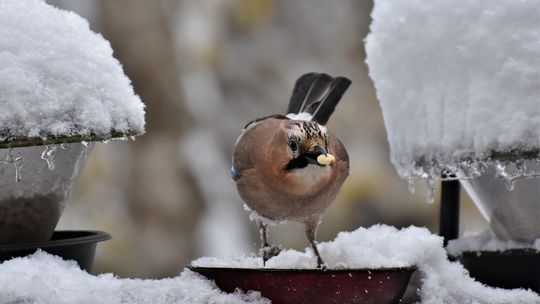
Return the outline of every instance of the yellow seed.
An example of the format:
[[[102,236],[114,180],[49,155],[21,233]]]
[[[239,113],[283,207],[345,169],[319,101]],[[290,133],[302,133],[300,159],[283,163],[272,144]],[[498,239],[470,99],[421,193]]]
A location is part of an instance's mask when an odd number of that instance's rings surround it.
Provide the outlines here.
[[[322,165],[328,165],[332,164],[335,160],[335,157],[331,154],[327,153],[329,154],[322,154],[317,157],[317,162]]]

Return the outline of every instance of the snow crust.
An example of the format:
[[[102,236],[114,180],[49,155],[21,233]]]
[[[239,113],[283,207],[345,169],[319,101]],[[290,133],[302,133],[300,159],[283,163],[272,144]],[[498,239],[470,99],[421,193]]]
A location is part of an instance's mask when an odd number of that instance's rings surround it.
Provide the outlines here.
[[[178,277],[159,280],[119,279],[110,274],[94,276],[80,269],[74,261],[65,261],[58,257],[42,252],[38,252],[28,257],[13,259],[0,264],[0,303],[31,303],[35,304],[50,303],[92,303],[115,304],[125,303],[146,304],[176,303],[189,304],[209,303],[236,304],[270,304],[269,300],[261,297],[259,293],[255,292],[227,294],[220,291],[214,283],[195,273],[186,269]]]
[[[113,56],[113,51],[109,43],[99,34],[92,32],[87,21],[75,13],[57,9],[41,0],[8,0],[0,2],[0,142],[13,140],[18,138],[55,136],[92,135],[107,139],[113,131],[131,135],[144,133],[144,106],[139,98],[134,92],[129,79],[125,75],[120,64]]]
[[[460,256],[465,252],[488,251],[502,252],[503,251],[513,249],[533,249],[540,252],[540,238],[531,243],[525,242],[521,242],[510,240],[500,240],[490,229],[482,233],[467,233],[463,236],[457,239],[449,241],[447,248],[448,253],[454,256]]]
[[[461,167],[469,178],[479,174],[483,162],[497,156],[492,153],[532,152],[527,157],[537,158],[540,145],[540,7],[537,0],[506,1],[496,0],[461,1],[458,6],[453,0],[422,1],[418,0],[376,0],[372,13],[373,20],[366,41],[367,62],[370,75],[374,82],[382,110],[391,150],[391,160],[403,178],[438,178],[443,168],[455,173]]]
[[[444,303],[540,303],[540,296],[533,292],[520,289],[514,290],[509,290],[487,287],[471,278],[461,264],[448,261],[441,237],[432,234],[426,229],[413,226],[399,230],[393,227],[382,225],[378,225],[368,228],[360,228],[352,232],[341,232],[334,241],[322,243],[318,247],[329,269],[403,267],[416,266],[420,273],[422,283],[418,292],[422,302],[427,304]],[[307,249],[303,252],[288,250],[282,251],[281,254],[269,260],[264,268],[277,268],[312,269],[316,267],[316,259],[311,250]],[[207,267],[263,268],[261,257],[249,256],[240,256],[227,259],[222,259],[205,257],[192,262],[192,266]]]

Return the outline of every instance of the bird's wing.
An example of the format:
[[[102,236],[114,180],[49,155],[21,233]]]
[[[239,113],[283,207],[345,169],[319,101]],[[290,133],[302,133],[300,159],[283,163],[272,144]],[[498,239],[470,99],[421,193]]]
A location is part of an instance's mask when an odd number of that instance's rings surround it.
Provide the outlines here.
[[[268,143],[274,139],[274,135],[279,129],[283,119],[289,120],[290,119],[282,115],[272,115],[265,117],[256,119],[247,124],[236,142],[233,153],[233,165],[231,169],[231,177],[234,181],[238,181],[243,175],[244,171],[255,167],[257,163],[261,164],[261,159],[267,151],[265,150],[271,145]]]
[[[289,119],[289,118],[283,115],[279,114],[276,114],[267,116],[264,117],[256,118],[250,121],[244,126],[243,130],[245,131],[250,126],[254,126],[254,124],[255,124],[270,118],[279,119]]]
[[[344,77],[333,77],[324,73],[308,73],[303,75],[296,81],[291,98],[289,102],[287,113],[300,113],[304,112],[312,114],[312,120],[317,122],[322,125],[325,125],[345,92],[351,83],[350,80]]]
[[[336,161],[341,166],[344,171],[346,171],[346,175],[348,175],[349,167],[349,156],[347,151],[345,147],[341,141],[332,133],[329,134],[328,143],[328,149],[330,153],[334,154]]]

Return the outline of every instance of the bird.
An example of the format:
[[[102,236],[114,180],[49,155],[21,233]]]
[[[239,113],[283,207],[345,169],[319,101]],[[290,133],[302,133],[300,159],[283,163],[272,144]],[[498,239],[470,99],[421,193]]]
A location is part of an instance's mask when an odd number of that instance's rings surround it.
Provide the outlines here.
[[[249,218],[257,222],[261,239],[260,255],[263,259],[263,266],[271,258],[279,254],[283,247],[270,244],[268,240],[268,224],[291,221],[303,224],[306,237],[313,252],[317,259],[317,267],[324,269],[325,265],[317,247],[316,234],[324,212],[332,204],[349,174],[349,157],[346,149],[337,136],[327,130],[326,123],[352,81],[344,77],[333,77],[324,73],[307,73],[297,79],[287,109],[287,115],[276,114],[254,119],[246,125],[235,143],[232,160],[231,177],[247,210],[252,212]]]

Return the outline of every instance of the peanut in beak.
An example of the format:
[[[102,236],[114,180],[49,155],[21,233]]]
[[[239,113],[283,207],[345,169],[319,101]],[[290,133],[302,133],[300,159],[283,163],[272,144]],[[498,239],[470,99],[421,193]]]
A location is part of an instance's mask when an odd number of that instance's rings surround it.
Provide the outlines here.
[[[328,165],[332,164],[335,160],[335,158],[332,154],[326,153],[328,154],[320,154],[317,158],[317,162],[322,165]]]

